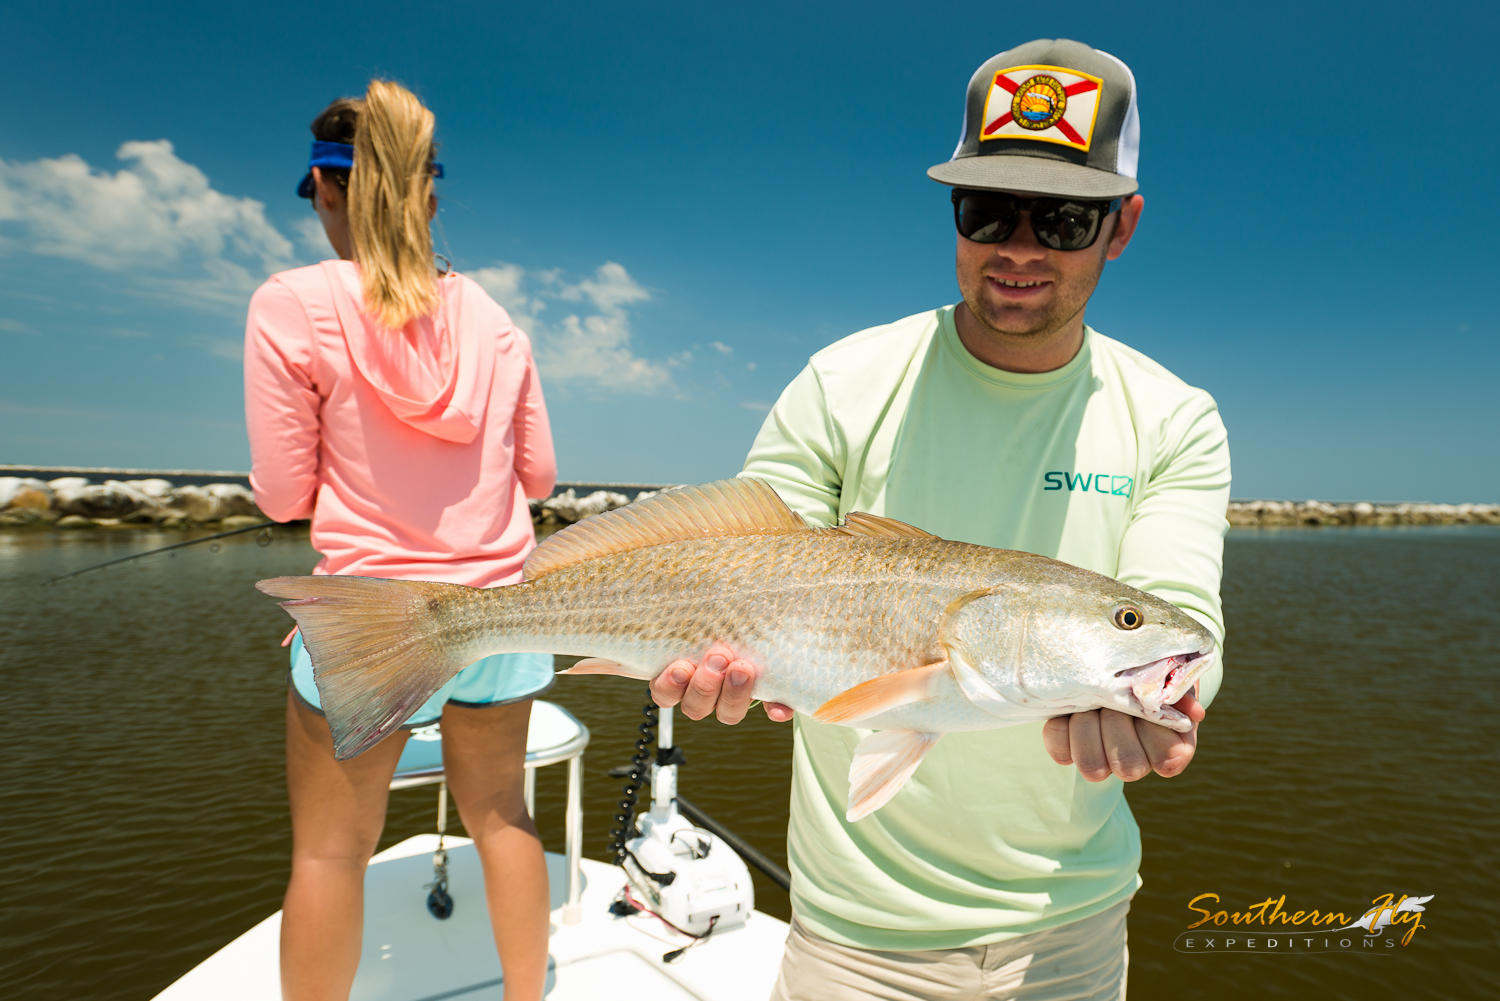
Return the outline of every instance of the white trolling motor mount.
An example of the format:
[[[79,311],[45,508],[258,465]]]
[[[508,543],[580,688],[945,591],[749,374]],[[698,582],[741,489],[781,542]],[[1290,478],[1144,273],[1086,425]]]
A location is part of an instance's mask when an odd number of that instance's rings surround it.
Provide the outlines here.
[[[692,823],[680,814],[676,802],[678,765],[684,759],[673,743],[672,709],[661,709],[658,761],[649,767],[652,795],[651,810],[635,819],[639,834],[625,842],[621,863],[629,880],[622,903],[613,908],[617,914],[640,910],[654,915],[696,941],[663,957],[667,963],[679,958],[684,951],[713,934],[744,924],[754,907],[753,884],[746,864],[724,839]]]

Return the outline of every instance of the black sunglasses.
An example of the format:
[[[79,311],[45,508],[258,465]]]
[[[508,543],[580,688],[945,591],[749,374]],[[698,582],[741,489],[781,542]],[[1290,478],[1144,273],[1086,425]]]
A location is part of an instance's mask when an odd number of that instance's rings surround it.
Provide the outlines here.
[[[988,244],[1003,243],[1013,234],[1019,223],[1023,211],[1030,213],[1032,227],[1039,242],[1050,249],[1068,251],[1087,249],[1097,241],[1104,218],[1121,207],[1122,199],[1096,201],[1051,197],[1023,198],[1002,192],[955,189],[952,194],[957,232],[968,240]]]

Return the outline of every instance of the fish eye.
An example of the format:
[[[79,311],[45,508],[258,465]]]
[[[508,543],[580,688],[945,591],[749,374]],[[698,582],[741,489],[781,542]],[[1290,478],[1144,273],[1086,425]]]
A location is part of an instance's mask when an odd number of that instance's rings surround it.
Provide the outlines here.
[[[1121,605],[1114,611],[1113,620],[1116,626],[1124,630],[1133,630],[1139,628],[1144,622],[1144,616],[1139,609],[1131,605]]]

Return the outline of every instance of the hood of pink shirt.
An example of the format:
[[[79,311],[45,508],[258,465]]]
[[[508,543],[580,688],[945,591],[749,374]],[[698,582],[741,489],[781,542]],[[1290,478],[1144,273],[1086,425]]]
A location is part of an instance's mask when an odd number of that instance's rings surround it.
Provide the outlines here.
[[[329,282],[349,352],[359,375],[372,387],[395,416],[413,428],[443,440],[463,444],[473,440],[483,425],[495,366],[496,330],[480,330],[476,310],[465,316],[464,299],[467,283],[454,274],[439,280],[441,306],[432,316],[416,319],[399,331],[384,327],[361,309],[363,294],[358,266],[349,261],[326,261],[321,264]]]

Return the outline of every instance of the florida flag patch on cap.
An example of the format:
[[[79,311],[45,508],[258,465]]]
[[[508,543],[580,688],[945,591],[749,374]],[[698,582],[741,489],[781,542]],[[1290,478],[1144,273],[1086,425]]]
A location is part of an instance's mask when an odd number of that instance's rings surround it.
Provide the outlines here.
[[[985,105],[981,141],[997,139],[1026,139],[1058,143],[1085,151],[1089,150],[1100,101],[1102,78],[1061,67],[1047,66],[1022,66],[1001,70],[995,74]]]

